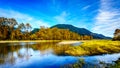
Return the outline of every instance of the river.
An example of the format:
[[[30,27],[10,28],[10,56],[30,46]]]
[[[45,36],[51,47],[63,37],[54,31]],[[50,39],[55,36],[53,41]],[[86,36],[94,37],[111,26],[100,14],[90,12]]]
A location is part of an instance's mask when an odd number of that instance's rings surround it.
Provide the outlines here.
[[[120,59],[120,53],[110,54],[99,55],[91,56],[71,56],[60,54],[57,53],[61,53],[53,47],[55,47],[60,46],[56,44],[58,44],[58,42],[51,43],[51,42],[46,43],[44,42],[40,43],[36,42],[30,42],[32,43],[26,42],[21,43],[23,42],[17,42],[15,43],[0,43],[0,68],[57,68],[64,67],[64,65],[72,64],[76,63],[79,59],[84,59],[85,63],[83,66],[83,68],[89,68],[89,66],[97,66],[98,68],[102,68],[108,65],[108,64],[112,64],[115,62],[112,62],[118,60],[119,57]],[[80,45],[81,43],[77,44],[79,43],[75,43],[71,45]],[[103,63],[105,64],[102,64]]]

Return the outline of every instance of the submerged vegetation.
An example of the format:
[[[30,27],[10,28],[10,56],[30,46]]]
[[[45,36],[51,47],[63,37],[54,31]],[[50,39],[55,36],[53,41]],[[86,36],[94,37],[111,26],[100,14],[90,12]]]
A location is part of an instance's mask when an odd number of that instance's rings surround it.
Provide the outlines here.
[[[67,64],[61,67],[64,68],[82,68],[84,66],[85,62],[83,58],[78,59],[74,64]],[[90,68],[91,68],[91,67],[90,66]]]
[[[75,63],[71,64],[67,64],[62,67],[63,68],[89,68],[87,67],[92,68],[120,68],[120,59],[116,61],[113,61],[116,63],[113,64],[111,63],[99,62],[99,66],[98,64],[94,64],[86,63],[84,59],[85,58],[78,58],[78,59]]]
[[[117,61],[116,60],[114,65],[110,65],[112,66],[109,68],[120,68],[120,57]]]

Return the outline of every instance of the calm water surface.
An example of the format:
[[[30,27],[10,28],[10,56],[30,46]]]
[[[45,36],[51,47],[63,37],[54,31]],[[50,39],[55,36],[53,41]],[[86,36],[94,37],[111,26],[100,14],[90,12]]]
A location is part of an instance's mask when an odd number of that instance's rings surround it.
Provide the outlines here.
[[[79,56],[81,57],[69,56],[65,55],[64,52],[60,51],[58,48],[57,42],[53,43],[36,43],[30,42],[32,43],[0,43],[0,68],[59,68],[63,66],[68,64],[72,64],[76,62],[77,62],[78,59],[83,58],[85,62],[86,66],[85,64],[83,67],[85,68],[89,68],[89,66],[87,66],[87,64],[89,64],[93,66],[93,65],[102,66],[101,68],[104,66],[99,62],[103,62],[107,64],[108,63],[114,63],[112,62],[118,60],[119,57],[120,59],[120,53],[114,54],[99,55],[95,56]],[[71,45],[63,45],[66,46],[66,47]],[[77,44],[79,43],[75,44],[73,45],[79,45]]]

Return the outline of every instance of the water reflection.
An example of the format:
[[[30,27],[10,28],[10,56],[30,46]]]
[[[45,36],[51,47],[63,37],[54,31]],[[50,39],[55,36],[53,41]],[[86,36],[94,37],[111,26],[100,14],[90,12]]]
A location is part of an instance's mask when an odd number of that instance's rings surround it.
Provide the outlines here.
[[[47,42],[49,43],[0,43],[0,68],[39,68],[37,67],[42,68],[58,68],[67,64],[72,64],[76,62],[79,58],[84,58],[86,63],[86,67],[84,64],[83,68],[84,67],[86,68],[87,64],[96,65],[100,65],[100,62],[111,63],[113,62],[111,61],[116,61],[120,56],[119,52],[118,54],[105,55],[91,56],[73,57],[75,56],[65,56],[66,54],[65,55],[65,50],[70,49],[68,48],[72,45],[62,45],[62,46],[57,45],[56,46],[57,42],[51,43]]]
[[[0,44],[0,64],[7,63],[5,62],[13,64],[15,60],[14,53],[17,53],[21,47],[20,45],[16,46],[13,45],[11,46],[10,47],[8,43],[2,43],[4,44]]]
[[[65,56],[67,57],[62,56],[57,56],[55,55],[59,55],[63,53],[65,49],[66,50],[68,47],[69,46],[71,45],[65,45],[64,47],[60,46],[57,46],[56,43],[38,43],[34,44],[24,43],[1,43],[0,46],[1,44],[0,49],[0,65],[1,63],[0,67],[7,68],[7,67],[16,68],[17,66],[17,68],[21,67],[19,68],[23,67],[32,68],[33,66],[36,67],[34,66],[39,67],[59,67],[64,65],[64,63],[72,63],[76,61],[75,59],[77,58],[71,56],[69,57]],[[59,59],[57,58],[59,57]]]

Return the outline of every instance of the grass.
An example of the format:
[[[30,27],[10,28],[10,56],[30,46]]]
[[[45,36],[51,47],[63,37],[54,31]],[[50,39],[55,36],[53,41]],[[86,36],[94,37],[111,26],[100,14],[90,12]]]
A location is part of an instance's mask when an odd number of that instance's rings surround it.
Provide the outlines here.
[[[79,46],[69,47],[69,49],[64,52],[70,55],[76,56],[87,55],[92,55],[103,54],[107,54],[108,52],[108,54],[112,53],[116,53],[120,52],[120,41],[116,41],[106,40],[92,40],[88,41],[81,41],[84,42],[83,44]]]

